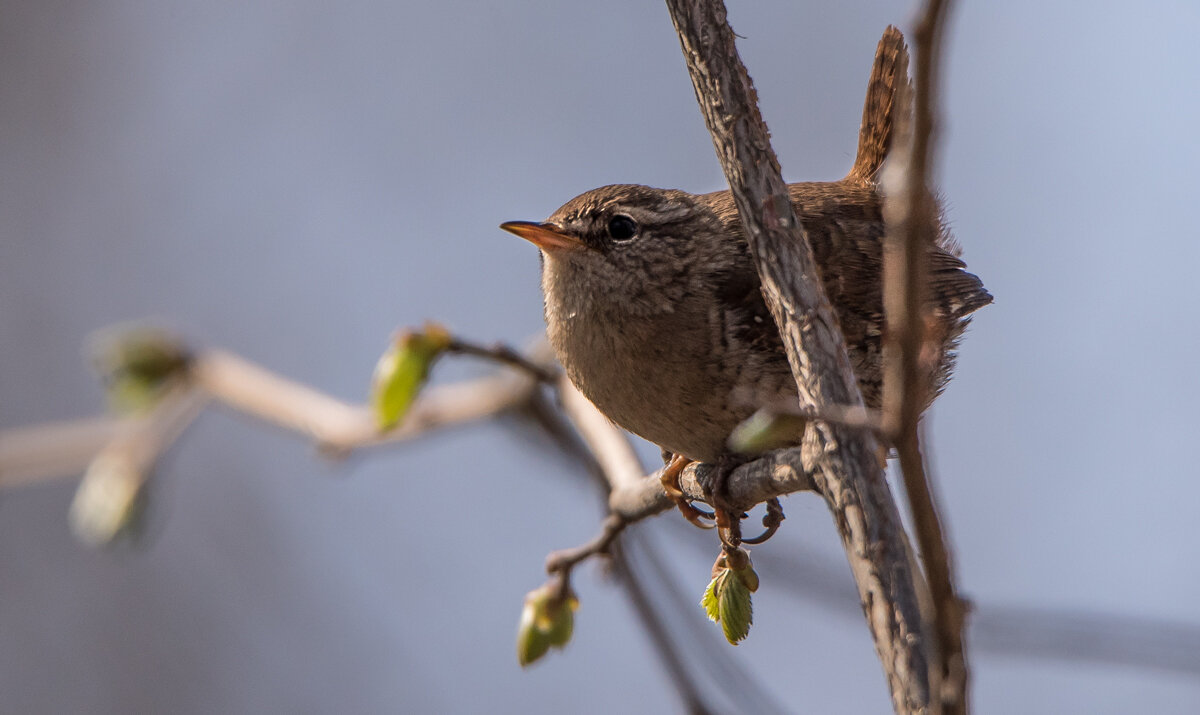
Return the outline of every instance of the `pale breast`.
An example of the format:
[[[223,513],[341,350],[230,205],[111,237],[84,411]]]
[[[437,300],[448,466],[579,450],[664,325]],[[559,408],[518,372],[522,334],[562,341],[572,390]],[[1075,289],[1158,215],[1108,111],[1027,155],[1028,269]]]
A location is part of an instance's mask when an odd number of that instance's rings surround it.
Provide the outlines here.
[[[602,412],[620,426],[665,449],[704,461],[711,461],[723,453],[729,432],[749,411],[731,405],[736,387],[735,373],[729,371],[714,349],[711,316],[684,312],[677,305],[673,311],[654,314],[633,314],[608,306],[556,304],[552,297],[547,297],[547,317],[549,338],[570,379]]]

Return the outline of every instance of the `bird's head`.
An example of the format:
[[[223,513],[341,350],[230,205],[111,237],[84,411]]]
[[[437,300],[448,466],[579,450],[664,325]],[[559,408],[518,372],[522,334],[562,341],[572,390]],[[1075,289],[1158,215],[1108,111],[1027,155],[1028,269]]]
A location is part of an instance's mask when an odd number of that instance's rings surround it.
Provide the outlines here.
[[[708,245],[723,233],[720,221],[697,197],[686,192],[635,185],[610,185],[581,194],[563,205],[546,222],[507,222],[500,227],[539,246],[545,259],[543,284],[549,300],[570,298],[557,293],[628,301],[629,306],[660,310],[692,289],[693,273],[709,256]]]

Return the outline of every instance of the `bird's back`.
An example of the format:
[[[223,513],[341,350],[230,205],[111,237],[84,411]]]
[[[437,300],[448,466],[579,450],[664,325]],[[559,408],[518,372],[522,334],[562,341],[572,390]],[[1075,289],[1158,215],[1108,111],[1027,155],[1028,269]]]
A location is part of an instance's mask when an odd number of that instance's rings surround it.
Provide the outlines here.
[[[885,228],[882,213],[882,198],[873,184],[845,180],[834,182],[808,182],[789,185],[790,196],[809,241],[828,298],[837,315],[866,405],[877,408],[881,395],[881,368],[883,323],[882,284],[882,250]],[[937,328],[941,356],[931,376],[934,397],[948,381],[954,362],[954,349],[969,321],[967,316],[993,300],[978,277],[966,271],[950,233],[943,229],[928,252],[931,309]],[[761,296],[761,289],[735,205],[728,190],[700,196],[721,221],[733,239],[731,249],[742,254],[738,291],[745,291],[750,313],[769,315]],[[783,355],[783,345],[773,322],[750,321],[760,332],[752,338]]]

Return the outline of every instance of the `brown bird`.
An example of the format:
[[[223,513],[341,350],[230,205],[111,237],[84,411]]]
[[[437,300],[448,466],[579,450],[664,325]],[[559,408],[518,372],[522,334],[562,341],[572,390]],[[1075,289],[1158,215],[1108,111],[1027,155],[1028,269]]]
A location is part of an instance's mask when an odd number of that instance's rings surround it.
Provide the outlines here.
[[[700,195],[636,185],[612,185],[586,192],[563,205],[545,223],[509,222],[500,227],[535,243],[541,250],[545,313],[550,341],[570,379],[601,411],[620,426],[689,460],[713,462],[728,455],[727,440],[734,427],[762,405],[798,395],[779,332],[764,302],[760,282],[733,200],[728,190]],[[907,53],[901,33],[891,27],[880,42],[868,89],[856,161],[848,176],[839,181],[790,184],[790,195],[813,249],[827,295],[837,315],[867,407],[880,406],[883,317],[881,286],[882,242],[885,230],[877,175],[890,146],[897,88],[907,80]],[[941,351],[930,376],[935,396],[949,378],[958,341],[971,313],[993,300],[978,278],[967,271],[945,227],[928,253],[931,306]]]

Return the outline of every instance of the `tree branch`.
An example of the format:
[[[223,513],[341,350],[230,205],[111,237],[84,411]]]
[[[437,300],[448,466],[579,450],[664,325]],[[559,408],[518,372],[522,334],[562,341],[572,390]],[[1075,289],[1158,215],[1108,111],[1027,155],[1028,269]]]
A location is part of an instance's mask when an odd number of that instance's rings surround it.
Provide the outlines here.
[[[536,389],[537,379],[522,369],[501,372],[488,377],[425,388],[399,426],[381,433],[368,406],[349,404],[302,384],[282,377],[235,355],[221,351],[211,351],[198,356],[192,369],[195,381],[218,401],[251,416],[303,434],[314,440],[322,451],[333,456],[343,456],[356,449],[409,440],[437,428],[481,420],[525,404]],[[548,348],[540,344],[531,360],[548,361]]]
[[[528,404],[537,389],[539,378],[520,366],[487,377],[425,388],[399,426],[381,433],[366,405],[353,405],[279,375],[226,351],[212,350],[199,353],[181,379],[216,402],[256,418],[310,438],[328,456],[343,457],[355,449],[406,441],[437,429],[485,419]],[[111,441],[128,430],[139,418],[98,417],[90,419],[0,431],[0,488],[79,475]],[[548,371],[551,358],[545,342],[539,342],[523,360]]]
[[[0,432],[0,489],[7,489],[80,474],[102,449],[122,432],[133,420],[107,416],[8,429]]]
[[[950,552],[922,455],[919,422],[930,395],[928,359],[923,359],[929,337],[926,311],[929,304],[928,255],[940,232],[937,203],[930,189],[935,136],[935,119],[942,35],[950,0],[929,0],[915,32],[915,99],[906,82],[901,85],[894,155],[884,173],[886,235],[884,247],[884,303],[889,343],[885,345],[883,409],[884,430],[897,449],[915,534],[929,587],[936,639],[933,674],[942,713],[964,715],[969,711],[968,670],[964,637],[966,609],[956,591]]]
[[[826,405],[858,406],[862,402],[840,330],[824,292],[808,241],[797,219],[757,105],[755,89],[737,53],[721,0],[667,0],[701,109],[742,220],[762,282],[764,295],[782,335],[804,407],[819,409]],[[872,435],[816,422],[806,430],[800,463],[811,465],[815,485],[832,511],[858,586],[860,597],[898,714],[927,712],[931,699],[926,635],[898,511],[884,478],[882,453]]]
[[[187,429],[203,409],[207,396],[184,378],[172,378],[153,407],[136,417],[123,422],[112,438],[91,460],[70,508],[69,520],[76,536],[86,543],[99,546],[110,542],[133,524],[143,505],[144,485],[150,478],[158,459]]]

